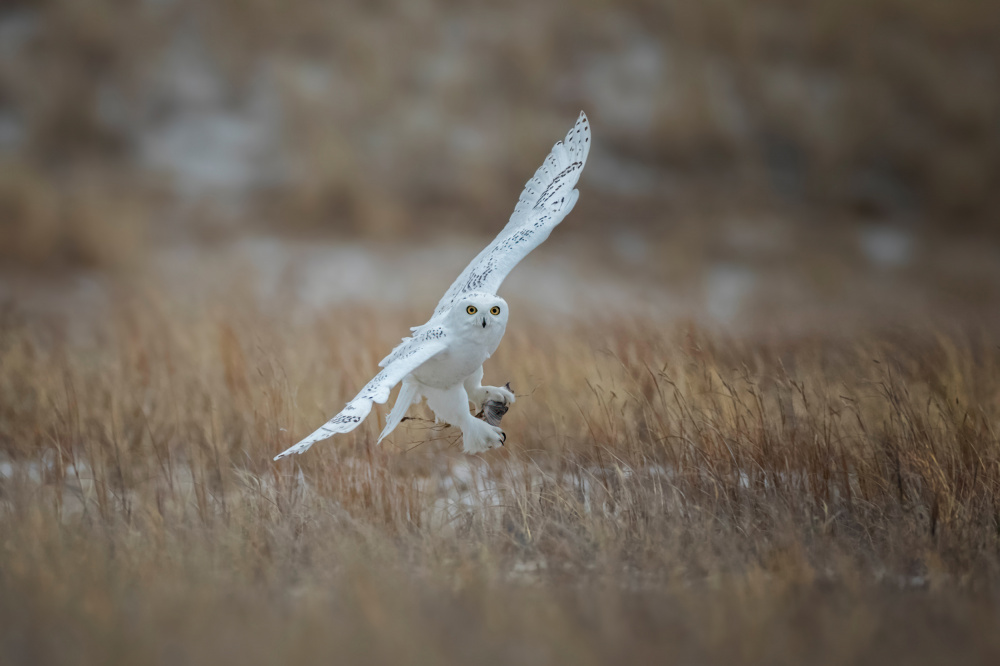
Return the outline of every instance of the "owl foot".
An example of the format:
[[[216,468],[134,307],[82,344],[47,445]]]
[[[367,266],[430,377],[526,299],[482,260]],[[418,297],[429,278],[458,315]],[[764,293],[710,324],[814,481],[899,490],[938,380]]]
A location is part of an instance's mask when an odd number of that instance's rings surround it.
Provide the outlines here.
[[[472,454],[503,446],[506,438],[504,431],[498,427],[490,425],[484,421],[470,417],[463,430],[463,452]]]
[[[472,389],[469,393],[469,397],[474,409],[472,410],[476,413],[482,412],[484,406],[489,402],[493,402],[508,406],[516,401],[514,393],[507,387],[482,386]]]
[[[507,387],[499,387],[485,386],[483,387],[487,394],[487,400],[502,402],[507,405],[513,404],[516,400],[515,394]]]

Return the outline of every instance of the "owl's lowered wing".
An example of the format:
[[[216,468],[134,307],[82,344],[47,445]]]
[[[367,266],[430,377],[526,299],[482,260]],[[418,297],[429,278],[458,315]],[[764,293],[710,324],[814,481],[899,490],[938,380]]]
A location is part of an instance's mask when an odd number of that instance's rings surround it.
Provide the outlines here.
[[[469,292],[481,292],[495,294],[501,283],[517,263],[546,239],[552,230],[571,211],[580,193],[574,188],[585,165],[590,146],[590,125],[586,116],[582,111],[575,125],[561,142],[557,142],[535,174],[526,184],[509,222],[500,233],[467,267],[447,291],[435,309],[434,316],[439,316],[448,311],[454,302]]]
[[[335,434],[348,432],[356,428],[370,413],[373,403],[384,403],[388,400],[391,389],[410,373],[431,358],[445,349],[448,345],[448,334],[440,327],[433,327],[424,330],[414,337],[405,339],[380,364],[383,368],[359,393],[343,410],[310,435],[274,458],[278,460],[293,454],[301,454],[310,448],[315,442],[329,438]]]

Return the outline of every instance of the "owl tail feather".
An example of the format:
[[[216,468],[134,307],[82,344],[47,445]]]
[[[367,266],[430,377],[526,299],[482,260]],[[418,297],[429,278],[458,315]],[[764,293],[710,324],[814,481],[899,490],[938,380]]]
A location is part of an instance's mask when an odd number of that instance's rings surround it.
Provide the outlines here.
[[[387,418],[385,427],[380,435],[377,443],[379,443],[393,431],[402,420],[411,404],[420,400],[418,385],[407,377],[403,381],[395,403],[390,413]]]

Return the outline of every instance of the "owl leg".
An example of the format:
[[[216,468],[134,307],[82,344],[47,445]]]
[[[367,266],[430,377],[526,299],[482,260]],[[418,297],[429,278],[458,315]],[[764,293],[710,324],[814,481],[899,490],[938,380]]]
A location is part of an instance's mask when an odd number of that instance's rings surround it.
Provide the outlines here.
[[[490,400],[508,405],[515,402],[515,396],[511,391],[503,387],[485,386],[481,384],[483,376],[483,369],[481,365],[477,370],[464,380],[464,386],[469,397],[469,401],[472,405],[474,414],[481,412],[486,401]]]
[[[436,389],[423,391],[427,402],[438,418],[460,428],[463,434],[463,450],[467,453],[479,453],[502,445],[507,437],[502,430],[472,416],[468,407],[470,400],[464,385],[458,384],[447,389],[440,390]]]

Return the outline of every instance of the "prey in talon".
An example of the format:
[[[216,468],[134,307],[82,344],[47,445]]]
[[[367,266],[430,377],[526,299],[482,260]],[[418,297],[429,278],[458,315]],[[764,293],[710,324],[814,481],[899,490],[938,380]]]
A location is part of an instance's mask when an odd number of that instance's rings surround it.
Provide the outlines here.
[[[501,395],[499,400],[489,399],[485,400],[475,416],[491,425],[499,427],[502,419],[509,409],[509,405],[515,401],[509,382],[505,384],[504,388],[509,395],[505,394]]]

